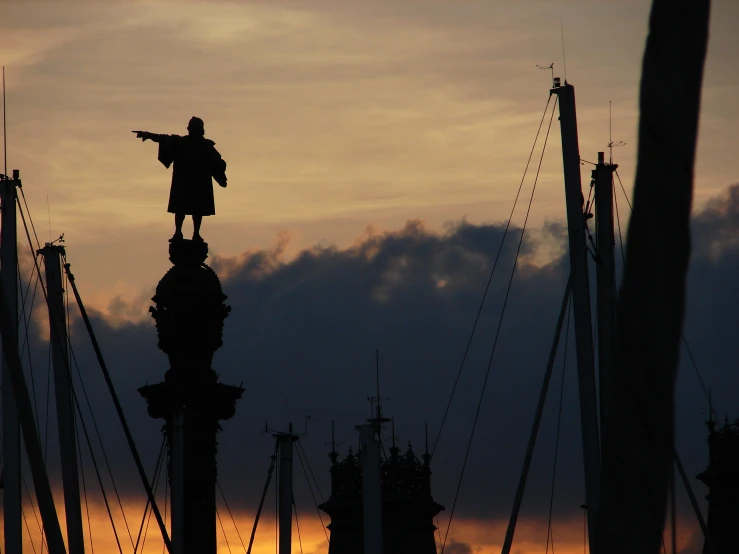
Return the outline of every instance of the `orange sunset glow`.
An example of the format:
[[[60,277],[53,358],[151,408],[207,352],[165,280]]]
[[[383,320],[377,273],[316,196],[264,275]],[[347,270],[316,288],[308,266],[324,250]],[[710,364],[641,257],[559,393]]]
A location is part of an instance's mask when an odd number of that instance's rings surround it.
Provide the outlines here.
[[[567,255],[560,130],[548,96],[553,74],[576,86],[580,154],[588,163],[605,151],[619,167],[618,199],[631,195],[636,165],[641,64],[648,27],[651,0],[616,2],[559,1],[217,0],[0,0],[0,63],[6,70],[7,173],[18,168],[40,243],[64,236],[67,258],[91,315],[148,471],[161,437],[162,421],[149,418],[137,388],[160,381],[168,367],[149,311],[157,282],[172,267],[166,252],[174,223],[167,207],[172,172],[157,161],[157,144],[137,140],[131,131],[184,135],[190,117],[199,116],[227,165],[228,188],[215,187],[215,216],[204,218],[202,233],[210,248],[208,257],[234,310],[225,323],[224,345],[212,364],[222,381],[244,386],[245,394],[218,436],[219,482],[225,486],[236,524],[219,498],[218,553],[242,552],[249,539],[271,445],[263,427],[312,420],[304,442],[324,490],[328,490],[331,423],[335,421],[342,459],[358,443],[354,427],[367,417],[369,395],[380,395],[373,352],[380,350],[387,411],[397,410],[400,444],[420,455],[436,434],[489,270],[522,177],[540,121],[553,121],[544,156],[538,146],[525,181],[526,201],[538,168],[538,182],[518,272],[527,284],[514,303],[515,323],[503,331],[505,366],[495,377],[483,415],[484,439],[477,440],[444,550],[445,554],[500,553],[551,335],[548,293],[559,306],[561,260]],[[736,245],[733,201],[739,205],[736,132],[739,127],[739,1],[713,0],[692,204],[697,217],[716,217],[729,229],[723,236],[707,223],[703,233],[720,243],[712,257],[691,275],[691,287],[717,290],[735,278],[726,253]],[[515,554],[584,553],[582,459],[572,340],[568,359],[560,355],[549,403],[564,397],[563,408],[550,404],[511,552]],[[132,464],[77,309],[67,315],[85,378],[97,380],[90,393],[115,470],[122,472],[121,496],[127,519],[113,506],[120,549],[98,490],[82,508],[87,552],[133,552],[146,498]],[[728,321],[734,321],[735,305],[701,298],[689,304],[686,326],[704,339],[694,349],[725,417],[735,406],[737,378],[724,376],[738,359]],[[445,509],[438,517],[437,552],[442,548],[483,373],[474,373],[433,464],[432,495]],[[678,431],[691,479],[705,469],[708,458],[705,440],[706,403],[697,384],[683,380],[678,395]],[[293,554],[328,554],[327,538],[306,489],[299,492],[299,531],[293,526]],[[50,324],[40,291],[32,309],[26,359],[46,368]],[[686,496],[680,495],[676,552],[698,554],[704,540]],[[560,416],[572,431],[562,441],[564,484],[557,484],[552,521],[553,545],[547,543],[550,482]],[[275,553],[275,502],[272,488],[256,535],[252,554]],[[36,505],[25,498],[25,553],[44,551]],[[23,291],[35,268],[24,232],[19,231],[19,265]],[[141,554],[164,552],[161,534],[151,516]],[[35,408],[48,416],[46,375],[34,374]],[[50,471],[63,530],[64,516],[60,476]],[[526,206],[518,204],[510,221],[518,233]],[[624,200],[618,222],[626,235],[629,213]],[[697,232],[695,254],[703,255],[709,241]],[[705,486],[693,483],[705,513]],[[532,355],[536,373],[515,356]],[[582,164],[583,191],[593,168]],[[57,432],[47,417],[39,433]],[[483,370],[487,352],[473,351]],[[485,326],[488,343],[499,336]],[[447,339],[448,357],[438,354]],[[334,317],[332,306],[349,314]]]

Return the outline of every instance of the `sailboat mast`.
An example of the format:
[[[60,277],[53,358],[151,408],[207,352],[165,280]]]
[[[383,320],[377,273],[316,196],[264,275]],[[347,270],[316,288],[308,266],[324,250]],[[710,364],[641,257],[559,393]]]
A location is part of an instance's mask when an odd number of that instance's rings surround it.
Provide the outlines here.
[[[44,258],[46,277],[52,358],[53,366],[61,462],[68,543],[70,554],[84,554],[84,538],[80,499],[77,452],[75,430],[72,380],[69,361],[68,340],[64,304],[62,280],[62,258],[65,252],[64,246],[47,243],[39,252]]]
[[[370,420],[370,422],[356,427],[359,432],[360,446],[359,455],[362,478],[362,493],[363,535],[364,554],[382,554],[383,548],[382,505],[380,447],[378,431],[381,424],[379,420]]]
[[[600,465],[599,427],[597,407],[591,313],[585,223],[583,211],[584,199],[581,186],[580,161],[574,87],[566,82],[562,86],[556,78],[550,93],[557,94],[559,101],[561,134],[567,213],[575,333],[579,389],[586,499],[589,536],[593,538],[599,497]]]
[[[20,427],[14,389],[12,385],[8,360],[2,355],[2,395],[3,407],[2,416],[3,444],[3,495],[5,552],[21,554],[22,550],[22,512],[20,444]],[[18,339],[17,246],[16,209],[17,187],[21,185],[18,172],[14,170],[12,179],[5,175],[0,180],[0,207],[2,218],[0,229],[0,266],[2,270],[2,279],[1,283],[13,324],[10,335],[4,335],[1,340],[13,343],[13,348],[18,349]]]
[[[600,389],[600,405],[603,405],[602,400],[603,390],[611,375],[615,353],[615,313],[616,291],[614,254],[615,247],[613,209],[613,174],[618,166],[614,164],[605,162],[604,152],[598,152],[598,164],[593,172],[594,185],[597,256],[598,262],[597,269],[598,365]]]
[[[277,440],[279,461],[278,470],[278,490],[279,554],[291,554],[292,511],[293,507],[293,444],[299,437],[292,432],[292,424],[290,422],[287,433],[275,433],[274,436]]]

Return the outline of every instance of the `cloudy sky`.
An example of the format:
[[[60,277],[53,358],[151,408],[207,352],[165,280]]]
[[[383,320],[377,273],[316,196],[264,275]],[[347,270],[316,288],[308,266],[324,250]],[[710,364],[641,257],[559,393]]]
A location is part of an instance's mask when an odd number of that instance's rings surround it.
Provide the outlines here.
[[[303,446],[326,494],[329,428],[334,419],[343,450],[357,441],[353,428],[369,411],[364,398],[374,392],[374,349],[381,349],[383,388],[401,440],[421,451],[426,421],[434,438],[548,96],[551,74],[536,67],[554,62],[555,74],[565,77],[562,37],[566,48],[566,76],[577,88],[580,146],[582,158],[592,160],[609,142],[609,101],[612,107],[614,154],[626,192],[630,193],[635,166],[638,82],[650,3],[534,2],[333,1],[315,2],[9,2],[0,1],[0,61],[6,66],[8,169],[18,168],[41,242],[65,233],[68,257],[85,300],[96,312],[95,324],[148,465],[153,465],[159,445],[158,424],[148,420],[136,387],[158,381],[166,368],[147,309],[156,283],[169,266],[165,250],[173,225],[166,208],[170,174],[156,161],[156,146],[135,140],[131,129],[184,134],[188,118],[198,115],[228,164],[229,188],[216,190],[216,216],[205,220],[202,230],[234,311],[226,323],[225,345],[213,363],[225,382],[244,383],[246,392],[235,418],[225,423],[220,442],[221,476],[243,538],[247,537],[272,448],[262,427],[314,416]],[[493,552],[500,545],[566,278],[561,160],[556,117],[543,163],[514,286],[450,536],[457,542],[445,552]],[[728,0],[714,2],[704,89],[695,191],[694,259],[691,269],[686,335],[721,414],[736,417],[737,324],[732,307],[739,261],[735,156],[739,83],[736,34],[739,6]],[[434,496],[448,508],[438,523],[445,528],[525,208],[519,207],[467,365],[434,464]],[[568,355],[555,499],[555,540],[560,549],[578,552],[582,545],[580,449],[574,368]],[[522,553],[544,551],[560,378],[557,372],[516,545]],[[143,503],[81,328],[73,328],[73,339],[98,418],[110,426],[109,448],[134,521],[141,516]],[[691,475],[703,470],[705,400],[691,365],[683,365],[678,394],[679,444]],[[325,552],[325,540],[307,490],[300,491],[308,551]],[[698,533],[684,501],[680,547],[696,553]],[[104,508],[98,503],[93,512],[95,542],[112,540]],[[45,329],[32,329],[37,371],[46,371]],[[254,552],[271,552],[273,522],[267,517]],[[622,225],[629,212],[620,193]],[[533,181],[530,175],[523,187],[527,199]],[[239,538],[227,527],[232,548]]]

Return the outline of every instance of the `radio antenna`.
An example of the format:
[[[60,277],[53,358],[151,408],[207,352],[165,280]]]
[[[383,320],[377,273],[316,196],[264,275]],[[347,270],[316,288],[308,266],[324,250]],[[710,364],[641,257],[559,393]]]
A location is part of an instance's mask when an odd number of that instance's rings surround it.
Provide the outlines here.
[[[561,36],[563,55],[563,65],[565,83],[567,81],[566,64],[566,54],[565,47],[564,32],[563,19],[563,15],[561,12],[561,18],[560,16],[561,24]]]
[[[552,85],[553,87],[554,85],[554,75],[553,71],[554,61],[547,66],[544,66],[537,64],[536,65],[537,68],[542,69],[548,69],[551,71]]]
[[[5,75],[5,65],[2,68],[2,89],[3,99],[3,140],[4,162],[4,173],[7,177],[7,146],[6,113],[6,98]]]

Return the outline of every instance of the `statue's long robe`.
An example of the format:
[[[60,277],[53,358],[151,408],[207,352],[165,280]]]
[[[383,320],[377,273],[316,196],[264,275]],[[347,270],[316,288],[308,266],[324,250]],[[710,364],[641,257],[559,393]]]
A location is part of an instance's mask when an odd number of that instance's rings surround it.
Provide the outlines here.
[[[226,163],[214,146],[214,142],[203,137],[168,135],[160,135],[158,159],[167,169],[174,163],[168,207],[168,212],[178,214],[206,216],[215,214],[214,196],[212,178],[222,185],[226,183]]]

